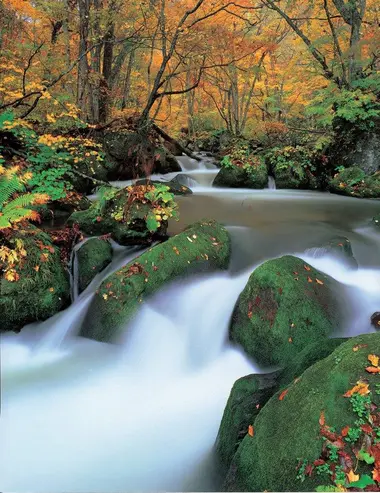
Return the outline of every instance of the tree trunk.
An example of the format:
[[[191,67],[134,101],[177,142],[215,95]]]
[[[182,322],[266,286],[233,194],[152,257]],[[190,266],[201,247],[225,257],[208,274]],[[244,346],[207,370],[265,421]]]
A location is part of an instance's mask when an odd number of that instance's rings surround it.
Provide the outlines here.
[[[109,114],[110,90],[112,73],[112,69],[114,45],[114,36],[115,26],[113,18],[114,10],[116,7],[115,1],[111,1],[109,7],[111,17],[108,24],[106,33],[104,37],[103,64],[103,70],[100,89],[99,112],[99,120],[101,123],[105,123]]]
[[[122,99],[121,108],[123,110],[127,107],[129,100],[130,89],[131,75],[135,59],[135,51],[133,48],[130,54],[126,73],[124,82],[123,95]]]
[[[90,0],[78,0],[80,24],[79,29],[80,40],[79,41],[79,58],[80,58],[78,66],[78,81],[77,104],[83,116],[86,116],[86,95],[88,83],[88,73],[89,71],[87,55],[88,46],[89,24]]]

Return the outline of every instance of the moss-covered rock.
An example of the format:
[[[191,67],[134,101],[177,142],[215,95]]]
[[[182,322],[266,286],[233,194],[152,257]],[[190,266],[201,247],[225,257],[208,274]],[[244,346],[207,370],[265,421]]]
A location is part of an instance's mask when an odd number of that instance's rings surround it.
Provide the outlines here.
[[[358,268],[358,264],[354,256],[350,240],[348,238],[344,237],[337,236],[327,240],[322,243],[319,247],[313,248],[306,250],[306,253],[310,253],[313,257],[318,258],[328,255],[333,257],[342,262],[348,267],[355,269]]]
[[[49,236],[38,229],[30,226],[27,230],[18,230],[13,233],[11,240],[8,240],[8,246],[12,248],[16,245],[13,241],[21,242],[22,248],[26,252],[26,256],[20,256],[21,260],[15,265],[14,269],[19,279],[12,282],[8,281],[4,276],[0,276],[0,310],[2,314],[1,331],[18,331],[26,324],[48,318],[67,306],[70,300],[70,291],[69,276],[61,262],[59,249],[53,245]]]
[[[375,406],[380,406],[380,396],[376,391],[379,375],[368,373],[365,369],[369,365],[368,354],[380,354],[380,333],[374,333],[353,338],[341,345],[329,356],[310,367],[284,391],[280,391],[271,398],[263,408],[254,422],[254,437],[246,435],[233,459],[224,487],[224,491],[314,491],[317,486],[331,484],[331,476],[327,474],[317,475],[313,464],[322,454],[324,442],[321,431],[321,414],[326,425],[334,428],[339,435],[344,427],[354,428],[358,417],[353,411],[349,398],[343,397],[359,380],[367,382],[372,390],[371,399]],[[357,461],[352,453],[355,473],[360,475],[366,473],[371,475],[372,466],[366,465],[364,461]],[[304,474],[302,480],[297,479],[299,463],[311,464],[312,468],[311,475]],[[352,445],[341,439],[346,450],[352,450]]]
[[[91,238],[83,244],[76,253],[76,257],[78,264],[78,289],[79,293],[83,292],[99,272],[100,272],[112,262],[113,250],[110,243],[107,239],[97,238]]]
[[[252,274],[244,290],[240,295],[234,311],[230,331],[230,339],[241,345],[248,354],[260,363],[265,364],[278,364],[283,366],[289,364],[297,354],[309,344],[326,338],[335,330],[338,318],[337,307],[334,298],[334,288],[339,285],[335,280],[315,269],[297,257],[286,256],[281,258],[268,261],[257,268]]]
[[[175,194],[173,195],[178,195],[183,196],[190,195],[194,192],[188,187],[173,179],[174,180],[168,181],[160,181],[156,180],[152,181],[145,179],[141,179],[136,182],[137,185],[143,185],[150,184],[154,185],[158,184],[159,185],[163,185],[169,187],[169,192]]]
[[[329,185],[329,190],[334,193],[360,198],[380,198],[380,171],[369,176],[366,175],[365,171],[358,167],[351,167],[342,170],[331,179]]]
[[[239,379],[235,382],[230,394],[223,416],[216,441],[215,449],[220,469],[220,473],[225,477],[227,473],[234,455],[240,443],[247,433],[249,425],[252,425],[256,417],[264,405],[276,391],[276,382],[274,377],[266,380],[265,375],[248,375]]]
[[[154,238],[158,238],[165,235],[167,227],[167,220],[162,221],[158,230],[154,232],[150,231],[147,226],[147,218],[152,209],[149,202],[144,203],[137,200],[129,203],[129,192],[128,188],[120,189],[122,190],[110,188],[104,194],[101,200],[94,203],[88,210],[74,212],[67,221],[68,225],[78,224],[81,231],[89,236],[96,236],[110,234],[115,241],[121,245],[140,244],[149,244]]]
[[[268,173],[265,164],[258,160],[254,165],[248,166],[222,166],[222,167],[215,178],[213,183],[213,187],[241,188],[260,189],[266,188],[268,184]]]
[[[230,240],[227,230],[216,222],[204,220],[191,226],[181,233],[171,238],[167,241],[152,248],[117,272],[108,277],[102,284],[97,292],[81,331],[81,335],[94,339],[107,342],[117,339],[123,324],[129,321],[144,300],[166,284],[189,273],[207,269],[226,269],[229,263],[230,253]]]

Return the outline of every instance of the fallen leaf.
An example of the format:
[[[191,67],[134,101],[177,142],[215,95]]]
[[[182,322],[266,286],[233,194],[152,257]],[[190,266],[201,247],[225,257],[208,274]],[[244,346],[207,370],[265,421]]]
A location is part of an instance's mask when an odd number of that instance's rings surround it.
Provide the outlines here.
[[[290,337],[289,336],[288,342],[291,343],[293,342],[293,339]]]
[[[324,285],[323,281],[320,281],[320,280],[316,278],[316,282],[321,285]]]
[[[373,480],[378,481],[376,482],[380,483],[380,469],[377,468],[372,471],[372,474]]]
[[[180,255],[180,253],[177,247],[173,247],[174,252],[178,255]]]
[[[310,267],[305,264],[304,267],[306,271],[310,271],[312,269]]]
[[[349,483],[355,482],[359,480],[360,478],[360,474],[356,475],[352,469],[347,473],[347,478]]]
[[[322,426],[326,425],[325,424],[325,416],[324,411],[321,411],[320,417],[319,420],[319,424]]]
[[[358,381],[356,385],[345,393],[343,397],[350,397],[354,394],[364,395],[368,395],[370,393],[369,386],[366,382]]]
[[[312,283],[313,281],[309,276],[307,279],[309,283]]]
[[[373,429],[369,424],[365,424],[361,426],[362,431],[367,434],[370,435],[372,434],[373,430]]]
[[[360,345],[356,345],[353,347],[353,351],[356,352],[360,349],[363,348],[368,347],[368,345],[366,344],[358,344]]]
[[[341,434],[344,438],[345,437],[347,436],[350,429],[350,427],[349,426],[345,426],[341,431]]]
[[[52,286],[50,289],[49,287],[49,292],[54,292],[54,288]]]
[[[249,425],[248,429],[248,433],[252,438],[254,435],[254,429],[252,425]]]
[[[368,357],[369,362],[373,365],[371,366],[378,367],[379,365],[379,356],[372,354],[371,353]]]
[[[279,396],[279,400],[282,401],[284,399],[287,394],[289,389],[285,389],[284,392],[283,390]]]
[[[38,265],[37,264],[34,268],[34,269],[37,273],[40,269],[40,266]]]
[[[380,373],[380,368],[378,367],[367,367],[366,370],[369,373],[374,373],[372,374]]]
[[[103,299],[106,300],[108,299],[108,295],[107,294],[103,294]]]
[[[192,243],[194,241],[189,237],[187,237],[188,241]]]

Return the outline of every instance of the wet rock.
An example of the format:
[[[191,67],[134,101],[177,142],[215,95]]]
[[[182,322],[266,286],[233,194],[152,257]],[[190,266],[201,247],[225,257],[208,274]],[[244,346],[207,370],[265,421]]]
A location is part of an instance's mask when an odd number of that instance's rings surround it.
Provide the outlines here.
[[[215,178],[213,184],[214,187],[238,188],[261,189],[266,188],[268,183],[268,173],[265,164],[260,163],[256,166],[244,167],[232,166],[234,167],[222,167]]]
[[[112,246],[107,239],[97,238],[90,238],[80,247],[76,253],[76,255],[78,266],[78,292],[80,293],[85,290],[94,278],[100,272],[111,263],[113,254]]]
[[[26,256],[16,263],[14,270],[19,278],[13,282],[7,280],[3,277],[0,278],[0,310],[2,314],[1,331],[18,331],[26,324],[47,319],[68,305],[70,301],[70,291],[69,276],[61,261],[59,248],[55,247],[47,234],[31,226],[26,229],[15,230],[12,236],[12,241],[17,240],[22,243]],[[13,248],[14,243],[9,243],[8,247]]]
[[[194,224],[167,241],[151,248],[126,266],[105,279],[96,294],[83,325],[81,332],[82,336],[106,342],[117,341],[123,330],[123,326],[130,321],[140,305],[148,297],[170,282],[183,276],[206,269],[227,269],[230,256],[230,241],[228,233],[225,228],[216,222],[205,220]]]
[[[349,239],[345,237],[334,237],[322,243],[319,247],[307,249],[305,252],[315,258],[320,258],[326,256],[326,255],[331,256],[344,263],[348,267],[354,269],[358,269],[358,264],[354,256],[352,249],[351,243]]]
[[[199,186],[199,184],[196,180],[185,174],[180,173],[171,180],[171,183],[175,183],[181,185],[182,185],[190,189]]]
[[[335,293],[339,290],[339,284],[335,280],[310,266],[300,259],[292,256],[285,256],[278,259],[270,260],[261,265],[252,273],[246,286],[240,295],[235,307],[230,328],[230,339],[243,347],[247,354],[261,364],[287,366],[308,344],[326,339],[338,325],[339,316]]]
[[[234,457],[223,490],[228,491],[315,491],[318,486],[332,484],[329,476],[319,475],[313,470],[310,475],[306,474],[302,481],[297,478],[297,468],[301,460],[310,465],[321,456],[324,442],[320,428],[320,419],[322,411],[326,425],[340,431],[346,426],[354,427],[357,416],[353,411],[349,401],[344,395],[350,389],[360,380],[365,378],[371,389],[375,389],[378,382],[378,375],[366,372],[369,354],[380,354],[380,333],[373,333],[353,338],[342,344],[329,356],[311,366],[295,381],[285,389],[276,393],[261,410],[254,423],[254,436],[245,435]],[[368,466],[360,460],[357,464],[356,474],[368,473]],[[370,398],[375,405],[380,406],[380,395],[373,391]]]
[[[180,183],[174,180],[174,179],[170,181],[160,181],[156,180],[152,181],[145,179],[141,179],[136,182],[137,185],[156,184],[164,185],[165,186],[169,187],[169,192],[173,193],[175,195],[190,195],[193,193],[191,189],[187,186]]]
[[[373,223],[375,226],[380,228],[380,214],[379,214],[373,218]]]
[[[371,317],[371,323],[376,329],[380,330],[380,312],[375,312]]]

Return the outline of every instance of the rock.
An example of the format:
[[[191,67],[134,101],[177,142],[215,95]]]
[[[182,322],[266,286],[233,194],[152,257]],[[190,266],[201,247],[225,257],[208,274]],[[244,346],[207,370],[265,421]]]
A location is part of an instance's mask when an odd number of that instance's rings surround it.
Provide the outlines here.
[[[129,192],[128,187],[123,189],[117,189],[109,188],[104,193],[104,197],[99,201],[94,203],[88,210],[75,212],[70,217],[67,222],[69,225],[78,224],[81,231],[90,236],[98,236],[107,234],[111,234],[112,238],[118,243],[122,245],[143,244],[148,244],[152,242],[154,238],[166,235],[167,221],[163,221],[158,231],[153,233],[148,230],[146,219],[151,210],[150,204],[136,201],[129,206],[127,219],[125,213],[125,208],[128,201]]]
[[[376,329],[380,330],[380,312],[375,312],[371,317],[371,323]]]
[[[78,289],[79,293],[85,290],[94,278],[100,272],[112,262],[113,250],[111,244],[107,239],[97,238],[90,238],[79,248],[76,254],[76,257],[78,265]]]
[[[327,255],[331,256],[344,263],[348,267],[354,269],[358,269],[358,264],[353,254],[351,243],[349,239],[345,237],[340,237],[338,236],[325,241],[319,247],[307,249],[305,252],[315,258],[319,258],[323,257]]]
[[[61,262],[59,249],[54,247],[49,236],[38,229],[32,226],[25,230],[13,231],[12,240],[18,240],[22,242],[26,255],[14,268],[20,278],[16,282],[11,282],[2,277],[0,279],[0,310],[2,314],[1,331],[19,331],[26,324],[47,319],[68,305],[70,301],[70,287],[68,273]],[[8,247],[12,247],[12,243],[9,243]]]
[[[321,416],[326,426],[334,428],[339,435],[344,427],[354,427],[358,417],[354,412],[349,399],[343,395],[360,380],[367,382],[372,392],[370,397],[375,406],[380,406],[380,395],[375,391],[379,376],[368,372],[364,369],[369,365],[368,354],[380,354],[380,333],[374,333],[355,337],[340,345],[331,355],[308,368],[297,381],[293,382],[285,391],[281,390],[270,399],[262,409],[254,423],[254,437],[246,435],[234,457],[223,490],[228,491],[315,491],[317,486],[332,484],[329,474],[318,475],[313,467],[310,475],[303,475],[303,481],[297,478],[300,463],[313,465],[314,461],[320,458],[325,441],[321,435]],[[361,461],[357,462],[355,457],[351,451],[356,474],[368,473],[373,469]],[[352,449],[353,445],[346,442],[346,450]]]
[[[239,379],[235,382],[230,394],[223,416],[217,437],[215,449],[220,468],[221,474],[225,477],[227,473],[233,457],[241,441],[247,433],[249,425],[253,424],[255,419],[265,404],[276,391],[276,386],[275,379],[266,382],[262,375],[249,375]]]
[[[227,269],[230,256],[230,241],[228,233],[223,226],[214,221],[204,221],[193,224],[181,233],[150,249],[120,270],[105,279],[96,294],[83,325],[81,332],[82,336],[106,342],[117,340],[121,333],[125,324],[130,321],[140,305],[148,296],[153,294],[164,285],[180,277],[206,269]]]
[[[373,218],[373,222],[375,226],[380,228],[380,214],[379,214]]]
[[[196,180],[185,174],[177,174],[171,181],[171,183],[175,183],[181,185],[182,185],[190,189],[199,186],[199,184]]]
[[[329,182],[329,190],[333,193],[360,198],[380,198],[380,172],[367,176],[363,170],[358,167],[351,167],[343,170],[336,174]]]
[[[263,189],[267,187],[268,181],[268,175],[266,167],[263,163],[258,165],[247,167],[240,167],[236,166],[230,167],[222,167],[215,178],[213,183],[213,187],[245,188],[256,189]]]
[[[244,290],[240,295],[234,310],[230,331],[230,340],[241,345],[248,355],[261,364],[286,366],[310,343],[326,339],[335,329],[339,316],[334,298],[338,283],[328,276],[310,266],[300,259],[292,256],[285,256],[278,259],[270,260],[261,265],[252,273]]]

